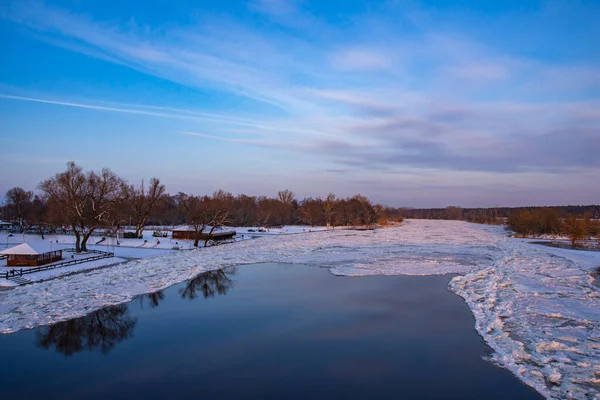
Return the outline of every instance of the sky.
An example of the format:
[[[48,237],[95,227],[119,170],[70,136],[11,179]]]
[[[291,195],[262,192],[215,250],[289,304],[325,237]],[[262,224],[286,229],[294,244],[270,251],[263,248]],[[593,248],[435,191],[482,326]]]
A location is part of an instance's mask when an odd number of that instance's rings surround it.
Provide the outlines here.
[[[381,204],[412,207],[600,204],[600,1],[460,1],[252,0],[248,1],[84,0],[45,1],[3,0],[0,7],[0,194],[15,186],[36,191],[39,182],[64,170],[71,159],[88,171],[108,167],[132,183],[158,176],[170,192],[209,194],[219,188],[236,193],[273,196],[280,190],[291,189],[299,198],[360,193]]]

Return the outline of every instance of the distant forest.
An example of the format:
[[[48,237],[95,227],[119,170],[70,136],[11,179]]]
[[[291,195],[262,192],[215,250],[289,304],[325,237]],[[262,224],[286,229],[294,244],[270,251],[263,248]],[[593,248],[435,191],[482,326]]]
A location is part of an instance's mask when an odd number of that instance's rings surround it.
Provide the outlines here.
[[[501,219],[505,220],[513,213],[518,212],[549,209],[555,210],[565,216],[571,215],[580,216],[587,215],[593,219],[600,219],[600,205],[570,205],[566,206],[539,207],[537,206],[519,207],[502,207],[480,208],[464,208],[453,206],[442,208],[399,208],[397,212],[405,218],[418,219],[432,219],[463,220],[478,223],[502,223]]]
[[[572,246],[576,247],[576,242],[594,237],[600,242],[600,205],[576,206],[569,206],[545,207],[518,207],[510,208],[506,207],[484,208],[463,208],[451,206],[443,209],[400,209],[400,215],[405,218],[430,219],[463,220],[475,223],[505,225],[509,229],[520,235],[532,237],[543,235],[559,235],[568,237],[571,241]]]

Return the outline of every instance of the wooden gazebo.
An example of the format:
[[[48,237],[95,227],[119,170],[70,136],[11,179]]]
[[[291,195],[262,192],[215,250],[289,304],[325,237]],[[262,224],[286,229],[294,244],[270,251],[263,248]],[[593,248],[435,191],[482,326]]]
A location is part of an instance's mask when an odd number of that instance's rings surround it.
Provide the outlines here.
[[[44,265],[62,259],[62,250],[52,246],[51,242],[41,241],[31,242],[21,244],[0,252],[2,254],[7,256],[7,266],[31,266],[31,267]]]

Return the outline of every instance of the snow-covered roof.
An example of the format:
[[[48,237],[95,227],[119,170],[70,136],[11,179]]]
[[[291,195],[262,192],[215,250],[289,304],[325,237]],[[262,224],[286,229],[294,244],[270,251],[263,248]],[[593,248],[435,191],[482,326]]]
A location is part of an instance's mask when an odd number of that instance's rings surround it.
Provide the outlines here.
[[[4,221],[0,220],[0,225],[12,225],[11,223]]]
[[[36,241],[34,242],[29,242],[21,244],[5,250],[1,251],[0,254],[21,255],[37,255],[42,254],[53,251],[62,250],[55,245],[53,247],[50,242],[44,241]]]

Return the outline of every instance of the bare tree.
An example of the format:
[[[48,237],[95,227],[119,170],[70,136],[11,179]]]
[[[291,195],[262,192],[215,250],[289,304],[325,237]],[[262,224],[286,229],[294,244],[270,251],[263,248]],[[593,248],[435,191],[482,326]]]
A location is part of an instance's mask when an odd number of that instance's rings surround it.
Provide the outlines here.
[[[287,190],[279,191],[278,194],[278,200],[285,204],[291,205],[293,200],[294,200],[295,196],[294,192],[291,191],[286,189]]]
[[[213,194],[212,198],[219,201],[224,205],[230,206],[232,205],[234,201],[234,197],[232,193],[225,191],[221,189],[217,189]]]
[[[298,205],[295,199],[295,194],[291,191],[286,189],[278,192],[277,198],[278,202],[275,202],[273,208],[275,221],[277,225],[283,225],[288,224],[293,222],[294,218],[294,211]]]
[[[588,227],[590,223],[589,217],[583,216],[569,215],[564,221],[564,227],[567,234],[571,242],[572,247],[575,248],[577,241],[585,239]]]
[[[261,196],[257,198],[256,211],[254,217],[254,221],[257,226],[269,226],[273,218],[273,214],[274,208],[273,203],[279,202],[274,199],[270,199],[265,196]]]
[[[126,223],[126,215],[130,208],[129,203],[125,202],[125,198],[123,197],[117,201],[105,217],[103,225],[106,230],[109,234],[115,238],[117,245],[120,245],[119,234]]]
[[[213,198],[210,203],[209,212],[208,216],[209,220],[210,229],[204,241],[204,247],[206,247],[213,234],[216,229],[219,229],[225,225],[229,222],[230,213],[230,209],[219,200]]]
[[[320,198],[315,199],[308,198],[302,201],[300,210],[300,214],[302,221],[312,226],[318,225],[322,225],[324,221],[325,217],[324,201]]]
[[[201,238],[204,237],[204,247],[206,247],[214,231],[227,223],[229,216],[229,209],[222,199],[205,196],[183,195],[181,201],[186,213],[186,222],[194,229],[194,246],[197,247]],[[209,232],[205,235],[202,233],[209,227]]]
[[[194,229],[194,247],[197,247],[202,234],[208,225],[209,217],[209,204],[210,198],[207,196],[186,195],[180,192],[180,201],[185,210],[186,218],[186,222]]]
[[[87,251],[86,245],[89,238],[96,229],[104,225],[108,220],[114,208],[122,198],[122,188],[124,184],[123,180],[110,170],[105,168],[98,174],[92,171],[87,174],[87,183],[88,189],[87,194],[88,212],[83,225],[81,225],[82,231],[82,250]]]
[[[81,235],[77,227],[83,220],[85,207],[86,183],[86,179],[82,169],[73,162],[68,162],[66,172],[56,174],[56,176],[41,183],[40,188],[45,194],[49,198],[49,202],[55,206],[51,209],[60,214],[54,217],[71,226],[76,239],[76,248],[77,252],[81,252]]]
[[[92,171],[86,174],[73,162],[68,162],[66,172],[56,174],[56,176],[41,183],[39,188],[61,209],[63,220],[71,226],[76,238],[76,248],[78,252],[87,250],[87,241],[96,229],[105,223],[115,205],[119,201],[122,191],[123,182],[118,176],[108,169],[104,169],[98,174]]]
[[[337,208],[337,202],[335,194],[331,193],[327,195],[324,205],[324,211],[325,223],[327,227],[334,227],[336,222]]]
[[[135,225],[135,236],[139,237],[142,233],[148,219],[156,205],[165,192],[165,186],[160,183],[159,179],[152,177],[147,189],[147,191],[143,179],[140,186],[130,185],[124,185],[124,194],[125,200],[129,205],[133,214],[132,214]]]
[[[232,211],[233,223],[236,226],[247,226],[254,222],[253,219],[256,214],[256,210],[257,206],[256,201],[256,197],[248,196],[244,194],[239,194],[234,200],[234,205]]]
[[[31,229],[37,226],[37,230],[41,236],[42,240],[44,239],[44,229],[52,230],[52,226],[44,218],[46,214],[47,210],[47,203],[39,195],[35,195],[32,201],[28,204],[25,216],[28,228]]]
[[[19,187],[15,187],[9,190],[8,190],[5,196],[8,204],[14,207],[19,224],[22,228],[23,224],[24,209],[27,204],[31,203],[34,195],[32,191],[27,191]]]
[[[385,206],[380,204],[376,204],[374,207],[375,213],[377,216],[377,223],[382,226],[386,226],[388,223],[388,207]]]
[[[342,222],[349,225],[369,225],[376,221],[376,214],[375,210],[368,199],[364,195],[357,194],[351,198],[344,200],[338,202],[338,206],[341,211],[343,211],[343,218]]]

